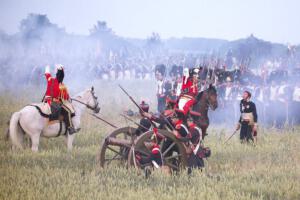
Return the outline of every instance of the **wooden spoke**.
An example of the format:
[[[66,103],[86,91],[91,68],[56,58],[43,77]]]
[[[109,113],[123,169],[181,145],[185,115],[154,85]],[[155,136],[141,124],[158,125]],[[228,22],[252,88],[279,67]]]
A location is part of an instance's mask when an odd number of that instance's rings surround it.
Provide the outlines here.
[[[179,168],[175,165],[171,163],[166,163],[164,164],[172,168],[173,169],[178,170]]]
[[[110,161],[117,160],[124,160],[124,158],[117,158],[118,154],[116,154],[113,158],[107,159],[104,160],[107,161],[107,165],[108,165],[112,162]]]
[[[160,151],[162,151],[162,148],[165,143],[165,139],[162,139],[159,145],[160,145]]]
[[[135,147],[134,151],[145,155],[146,156],[150,156],[150,153],[144,151],[140,149],[136,149]]]
[[[164,151],[162,155],[165,156],[172,148],[173,146],[174,148],[175,142],[174,142],[166,149],[165,153]]]
[[[177,155],[173,155],[168,157],[163,158],[166,160],[169,160],[174,158],[178,158],[182,155],[179,154],[175,154]]]
[[[167,130],[159,130],[159,133],[165,138],[159,141],[160,149],[162,153],[162,157],[164,165],[169,167],[174,170],[178,171],[183,168],[187,165],[187,155],[184,146],[184,144],[176,139],[173,133]],[[130,149],[131,153],[129,153],[128,162],[129,166],[133,166],[136,168],[143,168],[146,166],[150,166],[154,165],[151,162],[147,163],[141,162],[144,164],[138,163],[140,162],[135,162],[136,158],[135,156],[140,153],[139,156],[143,158],[142,160],[145,161],[147,160],[145,156],[151,156],[151,149],[153,145],[150,139],[154,131],[149,131],[139,136],[135,141],[134,146]]]
[[[133,140],[135,136],[136,128],[131,127],[127,126],[129,127],[125,127],[119,128],[111,132],[103,141],[101,145],[99,153],[97,155],[97,163],[98,161],[101,167],[105,167],[105,165],[112,163],[115,161],[121,163],[121,161],[124,161],[124,166],[128,165],[126,163],[128,159],[128,155],[131,148],[133,144]]]
[[[121,153],[114,149],[108,146],[107,145],[107,149],[108,149],[114,152],[122,157],[124,157]]]
[[[114,157],[112,158],[108,158],[104,160],[106,161],[119,160],[123,160],[123,158],[118,157],[120,158]]]

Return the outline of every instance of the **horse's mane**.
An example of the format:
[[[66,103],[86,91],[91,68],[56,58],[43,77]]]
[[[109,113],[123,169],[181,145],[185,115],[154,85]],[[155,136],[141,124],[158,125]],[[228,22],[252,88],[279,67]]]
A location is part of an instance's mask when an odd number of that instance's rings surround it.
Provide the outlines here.
[[[217,93],[216,87],[215,86],[211,86],[207,89],[210,90],[214,91],[213,92]]]
[[[196,97],[196,101],[198,102],[202,97],[204,92],[207,92],[211,90],[212,91],[216,93],[217,93],[217,91],[215,87],[216,86],[210,86],[210,87],[203,91],[199,92],[197,96]]]
[[[201,98],[204,92],[205,91],[201,91],[200,94],[199,92],[196,98],[197,103]]]
[[[78,93],[74,96],[71,97],[74,98],[83,97],[85,93],[86,94],[89,90],[87,89]]]

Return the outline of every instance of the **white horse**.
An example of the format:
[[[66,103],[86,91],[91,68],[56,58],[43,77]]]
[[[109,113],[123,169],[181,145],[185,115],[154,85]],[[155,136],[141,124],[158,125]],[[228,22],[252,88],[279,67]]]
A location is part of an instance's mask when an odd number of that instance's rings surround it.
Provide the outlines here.
[[[49,138],[58,136],[62,133],[65,137],[68,150],[71,150],[75,134],[69,135],[67,131],[64,123],[60,123],[57,120],[56,123],[49,123],[49,118],[42,116],[39,110],[35,106],[29,105],[24,107],[19,111],[14,113],[10,119],[8,133],[13,145],[13,149],[18,148],[23,149],[23,143],[24,135],[26,134],[30,137],[32,146],[31,147],[32,151],[36,152],[38,149],[40,137],[41,136]],[[72,99],[72,104],[75,111],[75,115],[72,119],[73,124],[75,129],[79,130],[81,117],[85,109],[88,108],[92,110],[97,114],[100,110],[99,104],[97,98],[94,93],[94,89],[93,87],[90,89],[80,93],[73,98]]]

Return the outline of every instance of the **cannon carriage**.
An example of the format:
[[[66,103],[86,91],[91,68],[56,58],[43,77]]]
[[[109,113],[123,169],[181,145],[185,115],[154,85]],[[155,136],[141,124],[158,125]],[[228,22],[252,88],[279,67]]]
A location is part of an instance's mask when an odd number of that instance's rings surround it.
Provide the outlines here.
[[[153,164],[151,157],[151,150],[153,143],[153,135],[158,134],[158,138],[157,142],[159,149],[163,166],[167,166],[170,170],[178,171],[181,169],[186,167],[188,158],[187,150],[182,141],[176,138],[174,134],[171,131],[167,130],[158,129],[156,133],[152,130],[146,132],[140,135],[136,135],[136,128],[132,127],[124,127],[115,130],[108,135],[103,141],[98,155],[98,160],[101,167],[105,167],[109,165],[119,165],[129,167],[133,167],[138,169],[142,169],[148,166],[152,166]]]

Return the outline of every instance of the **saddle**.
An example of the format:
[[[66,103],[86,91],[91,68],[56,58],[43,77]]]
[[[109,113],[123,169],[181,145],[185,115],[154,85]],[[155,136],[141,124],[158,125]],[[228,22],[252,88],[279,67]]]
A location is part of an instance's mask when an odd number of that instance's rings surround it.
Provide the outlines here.
[[[48,103],[37,103],[29,105],[35,107],[39,112],[41,116],[46,118],[49,119],[48,124],[48,126],[52,124],[59,123],[59,129],[58,133],[56,137],[60,136],[62,132],[63,128],[64,118],[62,114],[61,113],[62,108],[60,104],[54,103],[52,103],[50,107]],[[64,135],[66,135],[67,131],[67,129],[65,129]],[[74,117],[76,115],[71,115],[71,117]]]
[[[39,112],[41,115],[42,116],[49,119],[49,122],[59,121],[63,121],[63,116],[61,114],[61,110],[62,108],[60,104],[56,103],[52,103],[50,107],[48,103],[34,103],[36,104],[31,104],[31,106],[35,107]]]

